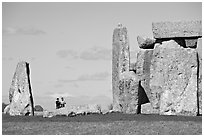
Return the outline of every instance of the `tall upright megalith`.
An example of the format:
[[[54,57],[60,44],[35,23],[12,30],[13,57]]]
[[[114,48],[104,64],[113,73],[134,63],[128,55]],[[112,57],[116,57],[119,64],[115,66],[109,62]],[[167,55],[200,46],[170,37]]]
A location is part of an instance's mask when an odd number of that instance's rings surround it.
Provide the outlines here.
[[[150,87],[152,87],[152,92],[156,91],[154,95],[157,95],[156,98],[160,98],[160,108],[160,113],[164,114],[189,115],[196,115],[202,113],[202,79],[202,53],[200,40],[202,36],[202,21],[180,21],[176,22],[162,22],[152,23],[152,27],[153,35],[156,41],[160,43],[154,50],[153,57],[154,63],[152,62],[153,67],[152,76],[156,75],[150,83]],[[167,68],[172,71],[163,73],[162,80],[160,80],[160,84],[155,84],[158,78]],[[165,90],[161,85],[161,81],[165,81],[165,88],[170,88]],[[159,89],[163,89],[163,93],[158,95]],[[177,95],[177,98],[173,97],[172,99],[172,95]],[[165,80],[165,76],[170,76]],[[156,71],[160,71],[159,72],[157,76]],[[181,91],[181,95],[177,94]],[[169,60],[166,63],[165,60]],[[179,72],[182,70],[183,68],[183,72]],[[169,73],[173,71],[175,73]],[[176,76],[175,74],[178,72],[178,74]],[[157,100],[153,103],[158,102]],[[160,88],[156,87],[159,86]]]
[[[127,32],[127,28],[126,27],[122,27],[122,25],[119,25],[114,31],[113,35],[112,56],[113,56],[112,61],[112,80],[113,100],[113,108],[115,111],[119,111],[125,113],[135,113],[137,112],[138,102],[138,82],[139,82],[134,71],[130,71],[130,59],[129,44]]]
[[[196,116],[197,114],[197,75],[198,64],[197,61],[197,54],[195,49],[185,48],[181,47],[178,43],[173,40],[169,40],[171,41],[166,41],[161,44],[157,44],[153,52],[150,70],[150,82],[151,102],[153,109],[158,109],[160,114],[165,115],[185,115]]]
[[[17,67],[12,80],[11,86],[9,92],[9,98],[10,104],[4,109],[4,113],[8,113],[10,115],[34,115],[34,106],[32,94],[31,89],[30,76],[29,63],[22,61],[17,64]]]
[[[113,33],[113,37],[112,52],[112,81],[113,99],[113,107],[115,110],[119,110],[120,109],[119,102],[119,75],[126,71],[129,71],[130,58],[129,47],[128,37],[127,32],[127,28],[122,26],[120,23],[117,28],[116,27]]]
[[[118,70],[119,73],[123,73],[125,71],[129,71],[130,63],[130,57],[129,46],[129,42],[127,32],[127,28],[125,27],[119,26],[114,30],[113,37],[113,64],[117,64],[116,68],[113,68],[113,70]]]
[[[153,35],[154,39],[142,37],[138,36],[137,38],[140,49],[137,55],[137,60],[135,68],[136,74],[141,81],[141,84],[146,92],[150,102],[149,104],[142,105],[142,113],[157,113],[163,115],[186,115],[195,116],[202,113],[202,85],[201,87],[202,79],[202,58],[200,38],[202,37],[202,21],[180,21],[178,22],[160,22],[152,23],[152,27]]]

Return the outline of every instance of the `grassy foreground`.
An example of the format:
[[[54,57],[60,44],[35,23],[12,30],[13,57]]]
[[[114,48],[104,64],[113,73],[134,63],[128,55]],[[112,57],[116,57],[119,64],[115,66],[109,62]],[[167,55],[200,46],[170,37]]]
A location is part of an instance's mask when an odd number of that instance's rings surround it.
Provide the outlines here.
[[[8,134],[13,135],[20,135],[24,134],[28,135],[32,134],[36,135],[43,134],[47,135],[74,134],[81,134],[85,135],[87,134],[92,135],[96,134],[97,135],[106,135],[110,134],[117,135],[123,134],[124,135],[134,134],[135,135],[140,134],[144,135],[146,134],[150,135],[154,134],[167,135],[180,135],[178,134],[187,135],[194,135],[198,134],[198,135],[202,134],[202,117],[172,116],[148,115],[135,115],[127,114],[114,113],[110,114],[103,115],[95,114],[83,116],[70,117],[62,116],[58,116],[50,118],[44,118],[41,116],[28,117],[22,116],[14,116],[14,117],[2,114],[2,134],[4,135]]]

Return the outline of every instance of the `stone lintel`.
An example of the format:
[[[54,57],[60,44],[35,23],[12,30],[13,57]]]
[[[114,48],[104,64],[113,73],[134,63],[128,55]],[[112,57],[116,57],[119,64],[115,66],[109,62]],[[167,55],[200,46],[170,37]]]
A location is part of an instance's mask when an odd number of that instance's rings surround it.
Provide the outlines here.
[[[184,37],[201,37],[202,35],[202,21],[186,21],[170,22],[166,21],[168,22],[156,22],[152,23],[152,25],[153,37],[157,39],[166,38]]]

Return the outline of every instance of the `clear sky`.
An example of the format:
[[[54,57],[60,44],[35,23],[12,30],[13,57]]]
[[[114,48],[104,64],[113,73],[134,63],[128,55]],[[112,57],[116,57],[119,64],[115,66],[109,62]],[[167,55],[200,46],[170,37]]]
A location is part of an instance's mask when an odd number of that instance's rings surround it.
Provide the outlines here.
[[[22,60],[26,61],[30,63],[32,91],[35,105],[39,104],[48,109],[54,109],[56,96],[64,96],[68,105],[91,104],[97,104],[106,105],[112,102],[111,78],[112,62],[111,60],[112,56],[112,39],[113,31],[119,22],[127,27],[129,36],[131,55],[131,61],[135,61],[136,53],[138,50],[138,45],[136,39],[137,35],[144,35],[152,37],[152,22],[163,21],[202,20],[202,2],[192,3],[133,3],[45,3],[30,3],[3,3],[2,18],[2,98],[3,102],[8,103],[8,94],[12,79],[18,62]]]

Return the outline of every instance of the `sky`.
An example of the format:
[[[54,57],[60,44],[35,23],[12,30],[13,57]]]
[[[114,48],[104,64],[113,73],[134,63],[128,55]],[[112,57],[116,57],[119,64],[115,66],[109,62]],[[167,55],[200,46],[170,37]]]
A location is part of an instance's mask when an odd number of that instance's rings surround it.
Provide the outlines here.
[[[16,3],[12,2],[7,3],[3,2],[2,7],[2,101],[9,104],[8,94],[12,79],[18,62],[23,61],[27,61],[30,65],[30,73],[32,91],[35,105],[41,105],[44,109],[53,110],[55,107],[55,101],[57,97],[61,96],[65,97],[66,105],[99,104],[106,106],[112,103],[112,37],[114,28],[116,28],[118,23],[122,23],[127,28],[129,38],[131,57],[131,62],[136,62],[136,54],[139,49],[136,39],[138,35],[144,35],[149,37],[153,37],[152,30],[152,22],[168,21],[197,20],[202,20],[202,2],[188,3],[189,2],[181,3],[161,3],[157,2],[153,3],[148,2],[144,3],[135,2],[131,3],[72,3],[68,2],[64,3],[51,3],[47,2],[43,3],[34,3],[30,2],[26,3],[20,2]]]

